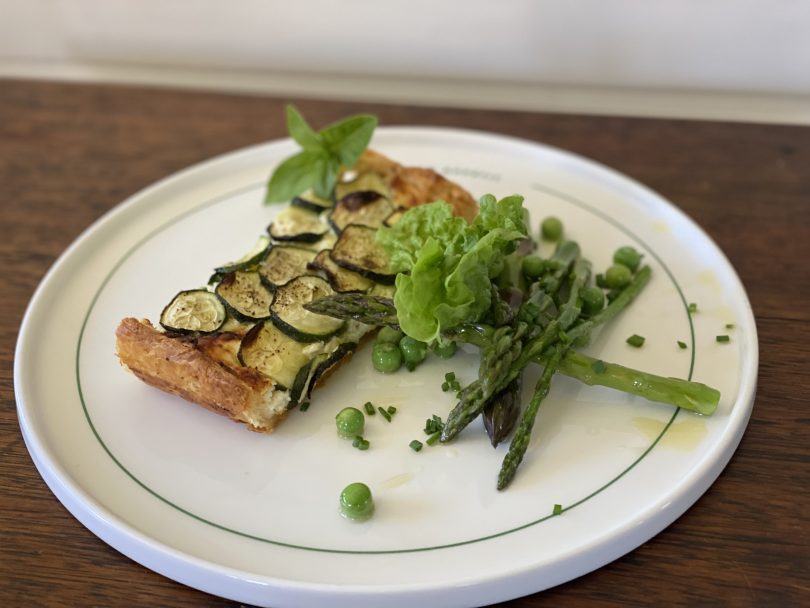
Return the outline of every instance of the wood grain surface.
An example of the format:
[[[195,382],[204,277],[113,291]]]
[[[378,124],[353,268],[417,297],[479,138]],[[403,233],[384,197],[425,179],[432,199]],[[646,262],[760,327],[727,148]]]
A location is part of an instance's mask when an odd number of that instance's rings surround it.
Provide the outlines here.
[[[630,554],[586,576],[539,594],[507,602],[504,606],[810,605],[809,467],[810,457],[810,129],[800,127],[579,116],[318,101],[294,100],[306,116],[319,125],[359,111],[375,112],[385,125],[408,124],[464,127],[512,135],[572,150],[626,173],[664,195],[696,220],[723,249],[746,285],[756,315],[761,347],[757,397],[748,429],[732,461],[707,493],[675,523]],[[33,465],[21,436],[15,408],[12,368],[17,331],[32,292],[56,257],[91,223],[130,194],[177,170],[220,153],[286,135],[281,112],[287,100],[136,88],[0,80],[0,260],[5,282],[0,307],[0,606],[136,606],[225,607],[237,604],[190,589],[152,572],[116,552],[78,523],[51,494]]]

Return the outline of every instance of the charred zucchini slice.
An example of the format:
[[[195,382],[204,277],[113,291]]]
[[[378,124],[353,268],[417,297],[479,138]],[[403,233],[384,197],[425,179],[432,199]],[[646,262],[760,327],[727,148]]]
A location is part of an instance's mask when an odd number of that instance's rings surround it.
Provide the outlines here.
[[[258,271],[269,288],[273,290],[299,276],[307,273],[307,265],[314,259],[316,252],[304,248],[287,245],[274,245],[259,267]]]
[[[271,319],[255,324],[242,339],[238,354],[238,358],[241,364],[256,369],[265,375],[273,379],[282,388],[286,389],[293,386],[302,367],[309,367],[311,360],[304,352],[305,345],[289,337],[276,326]]]
[[[320,213],[333,207],[332,201],[319,197],[310,191],[292,199],[291,204],[293,206],[311,211],[316,213]]]
[[[300,243],[300,246],[307,249],[317,253],[325,249],[331,249],[338,238],[335,233],[330,229],[320,240],[313,243]]]
[[[223,275],[234,271],[249,270],[254,269],[264,258],[268,254],[270,247],[270,238],[266,235],[262,235],[252,249],[244,256],[238,260],[214,269],[216,274]]]
[[[313,360],[313,367],[310,379],[306,387],[306,398],[309,399],[312,391],[321,380],[324,379],[346,359],[351,356],[358,345],[353,342],[347,342],[340,345],[330,354],[324,358]]]
[[[317,276],[300,276],[277,288],[271,307],[271,316],[276,326],[293,339],[302,342],[316,342],[326,340],[338,333],[344,327],[344,322],[339,319],[311,312],[305,309],[304,305],[325,296],[331,295],[335,293],[327,281]]]
[[[383,223],[384,225],[389,227],[395,225],[408,210],[400,207],[395,209],[388,217],[386,217]]]
[[[240,321],[254,321],[269,318],[270,314],[270,308],[273,298],[273,293],[265,286],[259,273],[255,271],[234,271],[223,276],[215,291],[231,314]]]
[[[386,253],[376,242],[376,229],[360,225],[349,225],[342,232],[330,254],[333,261],[340,266],[358,273],[374,281],[385,284],[393,284],[396,274],[391,271]]]
[[[349,194],[360,192],[375,192],[390,200],[391,196],[391,192],[380,175],[372,172],[367,172],[357,175],[354,179],[337,183],[335,187],[335,200],[340,201]]]
[[[374,286],[373,281],[357,273],[339,266],[330,257],[331,250],[326,249],[319,252],[314,259],[308,266],[312,270],[318,271],[323,274],[335,291],[343,293],[350,292],[366,292]]]
[[[204,289],[180,291],[163,310],[160,316],[160,324],[167,330],[187,334],[215,332],[223,326],[227,315],[224,306],[216,294]]]
[[[278,214],[268,228],[268,232],[272,239],[278,241],[293,241],[311,243],[318,241],[327,233],[329,229],[316,212],[290,205]]]
[[[346,226],[353,224],[363,225],[375,228],[382,226],[386,218],[390,216],[395,209],[393,203],[378,192],[369,190],[353,192],[348,194],[338,201],[329,215],[329,222],[336,232],[340,233]]]

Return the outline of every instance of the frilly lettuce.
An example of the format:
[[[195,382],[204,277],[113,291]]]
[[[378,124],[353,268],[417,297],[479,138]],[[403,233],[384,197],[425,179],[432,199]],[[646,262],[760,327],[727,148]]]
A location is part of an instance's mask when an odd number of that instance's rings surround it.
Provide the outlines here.
[[[516,242],[528,235],[522,196],[514,195],[497,201],[491,194],[481,198],[479,214],[471,224],[455,216],[447,203],[440,201],[410,209],[393,227],[379,228],[376,241],[387,251],[392,270],[398,272],[394,300],[401,328],[407,335],[425,342],[435,342],[443,331],[465,323],[478,321],[489,309],[491,304],[491,282],[502,270],[505,256],[514,251]]]

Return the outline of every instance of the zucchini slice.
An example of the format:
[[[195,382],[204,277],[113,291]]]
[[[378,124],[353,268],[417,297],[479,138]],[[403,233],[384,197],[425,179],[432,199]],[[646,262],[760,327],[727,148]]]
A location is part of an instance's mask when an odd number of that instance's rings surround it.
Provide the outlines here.
[[[292,199],[290,204],[293,206],[311,211],[316,213],[320,213],[333,207],[332,201],[319,197],[310,191],[309,191]]]
[[[335,291],[340,293],[353,292],[366,292],[374,286],[373,281],[357,273],[339,266],[330,258],[330,249],[326,249],[319,252],[308,266],[312,270],[316,270],[323,274]]]
[[[401,218],[407,210],[407,209],[400,207],[394,210],[389,216],[385,218],[383,224],[386,226],[390,227],[396,224]]]
[[[167,330],[186,334],[211,333],[220,329],[224,323],[227,315],[224,306],[215,293],[203,289],[180,291],[163,310],[160,316],[160,324]]]
[[[332,230],[329,230],[322,239],[313,243],[300,243],[300,247],[310,250],[317,253],[325,249],[331,249],[338,238]]]
[[[386,298],[390,300],[393,300],[396,291],[396,287],[392,284],[381,284],[377,283],[368,291],[368,295]]]
[[[390,269],[387,254],[375,241],[377,230],[368,226],[356,225],[349,225],[342,232],[330,254],[333,261],[341,267],[354,271],[376,282],[390,285],[394,283],[396,275]]]
[[[265,286],[259,273],[255,271],[234,271],[223,276],[215,291],[231,314],[240,321],[254,321],[269,318],[270,314],[270,308],[273,298],[273,293]]]
[[[290,205],[278,214],[268,228],[269,235],[276,241],[294,241],[312,243],[321,239],[327,232],[329,228],[320,218],[317,212]]]
[[[313,361],[313,370],[308,384],[306,387],[306,398],[309,399],[312,391],[322,379],[326,379],[344,360],[351,356],[358,345],[353,342],[346,342],[341,344],[330,354],[324,358]]]
[[[271,307],[271,316],[276,326],[293,339],[302,342],[313,342],[324,341],[338,333],[344,327],[344,321],[331,317],[311,312],[305,309],[304,305],[325,296],[331,295],[335,293],[327,281],[317,276],[300,276],[277,288]]]
[[[375,191],[366,190],[349,193],[337,202],[334,208],[329,215],[329,222],[336,232],[340,233],[346,226],[353,224],[363,225],[375,228],[382,226],[386,218],[394,212],[395,208],[389,199]]]
[[[268,254],[270,247],[270,238],[266,235],[261,235],[254,246],[245,256],[234,262],[215,268],[215,273],[222,275],[235,271],[248,270],[254,269],[264,258]]]
[[[389,200],[391,197],[391,192],[381,176],[372,172],[366,172],[358,175],[352,180],[338,182],[335,187],[335,200],[339,201],[351,193],[362,192],[376,192]]]
[[[317,253],[311,250],[289,245],[274,245],[259,267],[258,271],[269,288],[273,290],[296,277],[307,273],[307,266],[314,258]]]
[[[274,380],[281,388],[286,389],[293,386],[296,378],[302,367],[310,367],[310,358],[303,351],[305,345],[289,337],[276,326],[272,320],[266,320],[253,326],[249,332],[242,338],[238,354],[238,359],[242,365],[254,368]]]

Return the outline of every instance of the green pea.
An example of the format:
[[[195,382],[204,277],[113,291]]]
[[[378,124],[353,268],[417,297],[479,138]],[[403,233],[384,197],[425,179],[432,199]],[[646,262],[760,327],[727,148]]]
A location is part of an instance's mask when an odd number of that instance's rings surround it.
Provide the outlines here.
[[[599,287],[593,286],[588,286],[581,292],[582,304],[582,311],[587,316],[591,316],[599,312],[603,309],[605,301],[604,292]]]
[[[542,275],[545,268],[544,260],[536,255],[529,255],[524,257],[521,263],[521,268],[523,273],[527,278],[536,279]]]
[[[397,371],[402,365],[402,352],[397,344],[386,342],[375,342],[372,351],[372,363],[374,368],[381,373],[392,373]]]
[[[544,240],[553,241],[559,241],[563,234],[563,223],[557,218],[552,216],[544,219],[541,224],[541,235]]]
[[[401,331],[385,326],[378,332],[376,340],[379,342],[383,342],[398,343],[403,336],[403,334]]]
[[[443,343],[437,342],[433,344],[432,349],[433,353],[439,357],[444,359],[451,358],[455,354],[457,350],[457,346],[456,342],[452,341],[448,341]]]
[[[615,251],[613,257],[613,262],[617,264],[622,264],[631,270],[631,272],[635,272],[638,268],[640,264],[642,256],[637,250],[630,246],[623,246]]]
[[[624,287],[632,280],[632,271],[626,266],[622,264],[614,264],[607,269],[604,276],[604,280],[607,287],[612,289]]]
[[[426,343],[417,340],[411,337],[406,335],[399,341],[399,348],[402,354],[402,358],[406,367],[412,370],[426,358],[427,351],[427,347]]]
[[[338,435],[345,438],[353,438],[362,434],[364,429],[365,418],[362,412],[358,409],[354,407],[346,407],[339,412],[336,416],[336,424]]]
[[[345,487],[340,495],[340,512],[345,517],[357,521],[363,521],[369,519],[373,513],[374,509],[373,497],[369,488],[365,483],[355,482]]]

